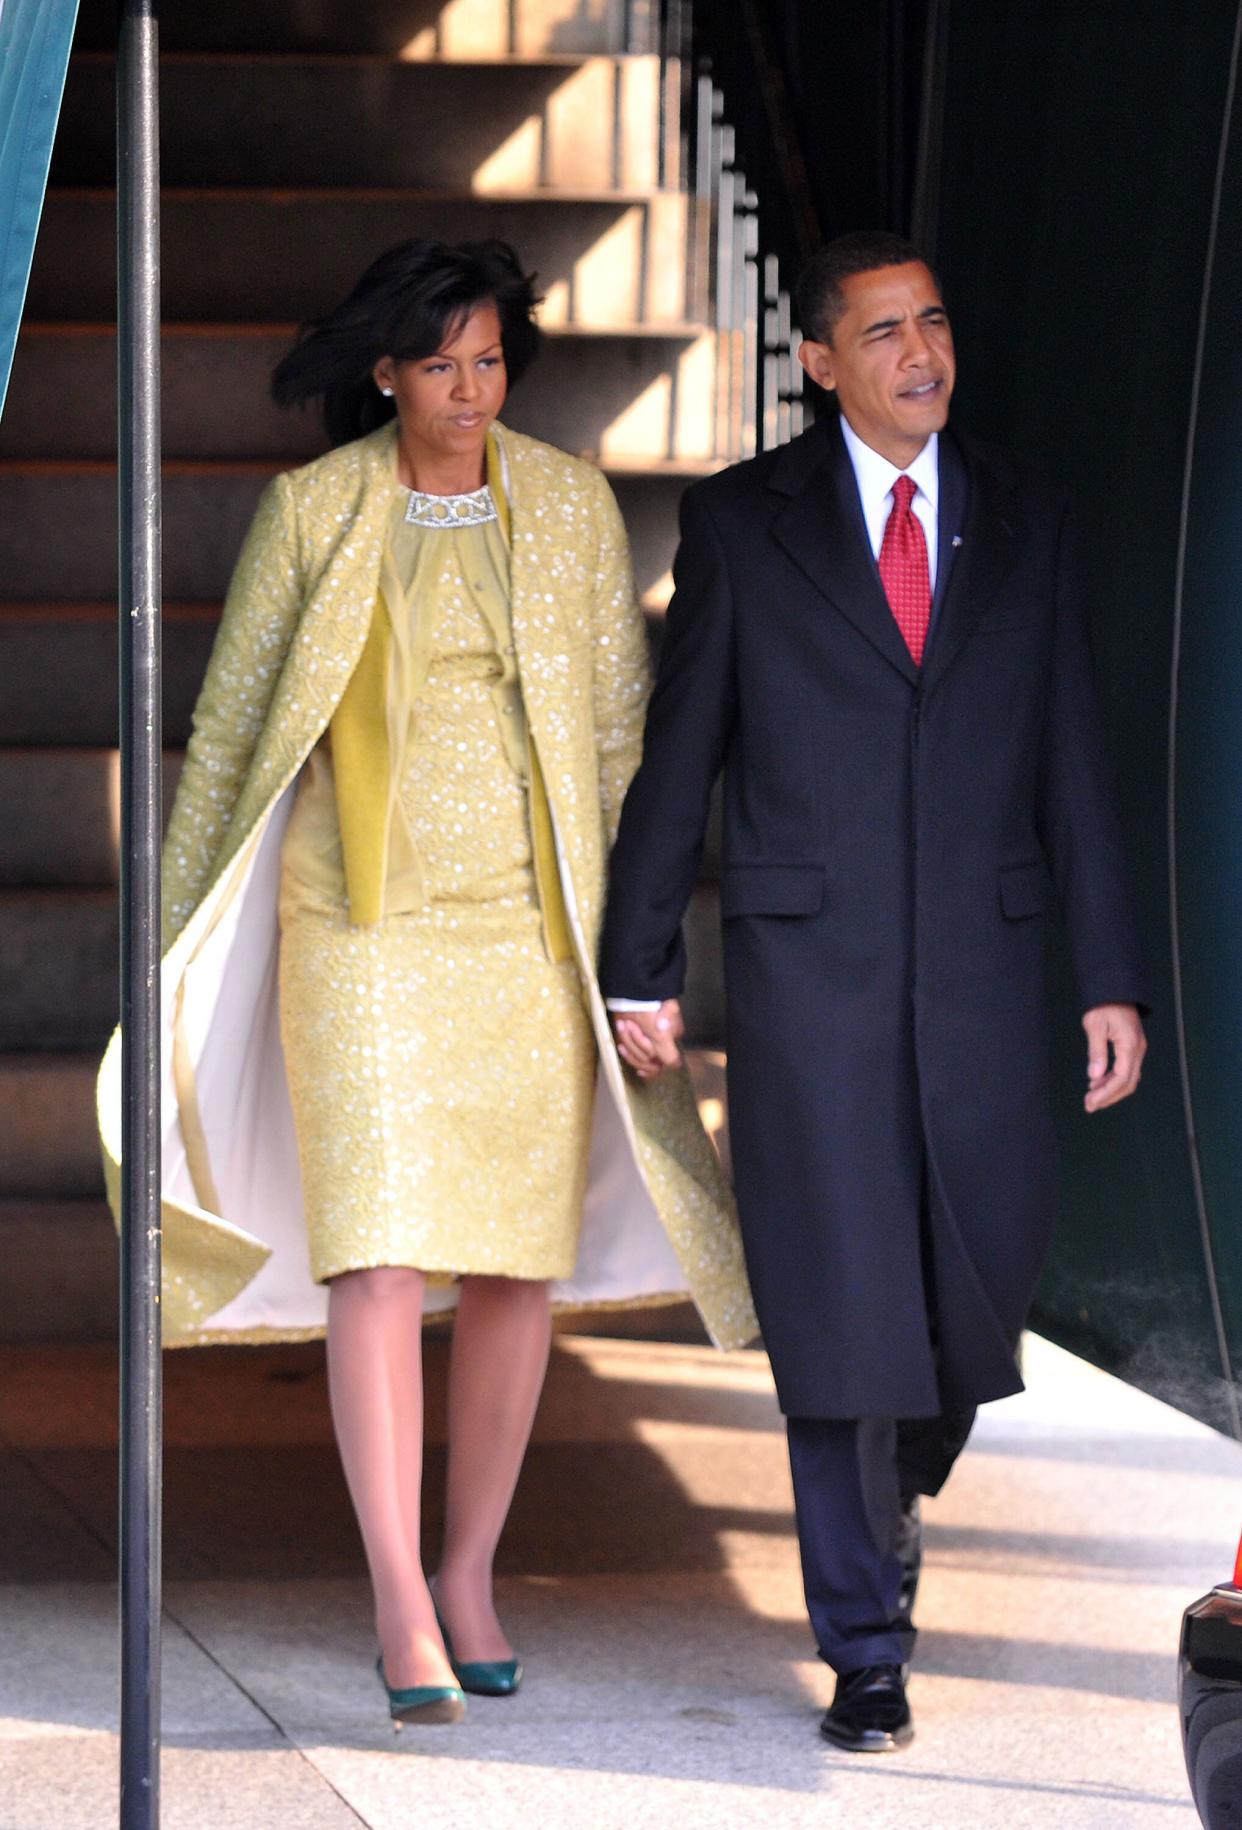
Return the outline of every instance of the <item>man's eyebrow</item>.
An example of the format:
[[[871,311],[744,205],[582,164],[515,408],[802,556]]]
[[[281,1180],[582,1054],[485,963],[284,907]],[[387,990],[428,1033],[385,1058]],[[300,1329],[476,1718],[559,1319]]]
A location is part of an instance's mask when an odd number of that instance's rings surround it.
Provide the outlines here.
[[[861,334],[864,338],[879,331],[897,327],[903,321],[901,316],[876,321],[865,327]],[[945,308],[941,302],[926,305],[917,315],[919,321],[935,316],[946,316]]]

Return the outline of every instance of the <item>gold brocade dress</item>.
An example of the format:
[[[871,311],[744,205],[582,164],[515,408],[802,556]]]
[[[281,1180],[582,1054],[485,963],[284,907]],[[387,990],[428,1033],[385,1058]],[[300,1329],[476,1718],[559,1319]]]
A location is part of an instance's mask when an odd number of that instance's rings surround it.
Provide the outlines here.
[[[350,925],[329,743],[318,745],[302,774],[282,854],[280,999],[282,1036],[298,1140],[312,1273],[320,1281],[350,1269],[401,1264],[439,1275],[489,1274],[538,1279],[566,1278],[574,1269],[587,1168],[596,1063],[595,1045],[575,965],[550,961],[536,888],[529,807],[525,721],[509,622],[507,552],[488,490],[465,498],[431,498],[397,492],[380,587],[393,632],[389,681],[389,841],[383,917],[371,926]]]

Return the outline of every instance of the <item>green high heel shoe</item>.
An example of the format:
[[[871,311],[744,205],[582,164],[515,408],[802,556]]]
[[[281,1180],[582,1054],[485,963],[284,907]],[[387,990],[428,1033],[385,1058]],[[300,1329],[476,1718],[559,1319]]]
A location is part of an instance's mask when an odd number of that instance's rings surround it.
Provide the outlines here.
[[[462,1688],[455,1686],[415,1686],[402,1689],[391,1687],[387,1682],[381,1653],[376,1662],[376,1671],[385,1690],[395,1731],[399,1732],[406,1723],[420,1725],[446,1725],[461,1721],[466,1711],[466,1701]]]
[[[450,1636],[437,1605],[436,1614],[446,1652],[462,1690],[470,1694],[491,1697],[512,1696],[519,1688],[523,1675],[521,1663],[515,1658],[507,1660],[459,1662],[456,1658]]]

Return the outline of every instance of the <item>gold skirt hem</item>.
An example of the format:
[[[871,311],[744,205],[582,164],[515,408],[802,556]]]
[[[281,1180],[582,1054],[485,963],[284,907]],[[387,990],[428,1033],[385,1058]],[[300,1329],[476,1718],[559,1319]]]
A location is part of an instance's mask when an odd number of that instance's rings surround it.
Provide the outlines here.
[[[336,1277],[366,1270],[385,1268],[406,1269],[421,1273],[432,1287],[451,1286],[466,1277],[497,1277],[526,1282],[547,1282],[564,1280],[572,1275],[573,1266],[559,1262],[548,1270],[536,1269],[509,1270],[495,1265],[477,1266],[466,1263],[439,1264],[385,1251],[374,1255],[352,1254],[340,1263],[326,1267],[316,1264],[312,1269],[313,1282],[324,1285]]]

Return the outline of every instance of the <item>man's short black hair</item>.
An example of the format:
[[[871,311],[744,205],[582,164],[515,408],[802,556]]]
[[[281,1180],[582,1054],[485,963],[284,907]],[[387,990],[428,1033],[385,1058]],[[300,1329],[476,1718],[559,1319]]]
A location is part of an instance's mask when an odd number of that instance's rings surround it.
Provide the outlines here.
[[[804,338],[831,345],[835,328],[846,307],[841,283],[847,278],[884,267],[919,262],[931,267],[922,251],[903,237],[884,231],[858,231],[839,236],[816,251],[799,276],[796,290],[799,320]]]

